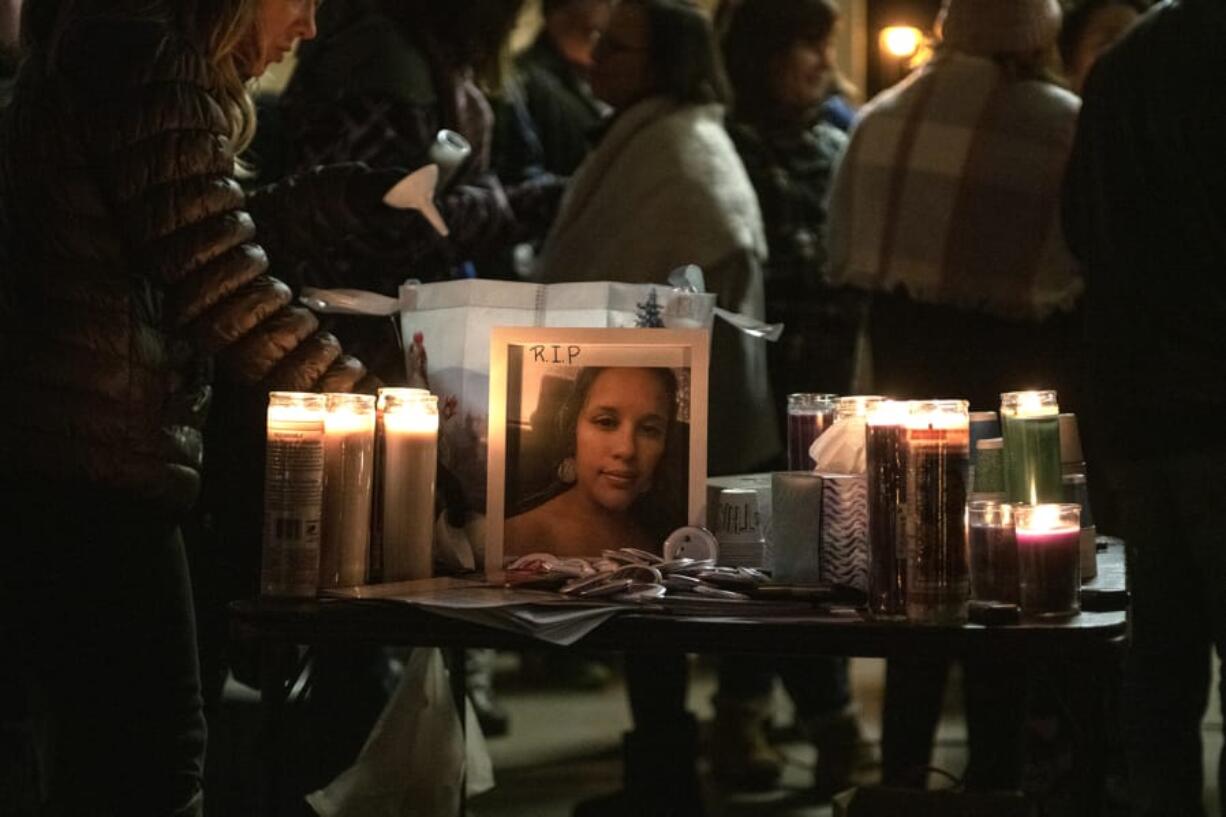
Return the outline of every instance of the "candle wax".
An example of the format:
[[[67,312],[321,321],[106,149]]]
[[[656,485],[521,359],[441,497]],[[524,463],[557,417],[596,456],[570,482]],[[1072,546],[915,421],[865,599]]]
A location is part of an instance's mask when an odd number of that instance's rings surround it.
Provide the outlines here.
[[[320,587],[350,586],[365,583],[369,550],[372,486],[374,462],[374,418],[372,414],[365,418],[353,414],[352,419],[365,422],[347,422],[348,418],[338,421],[331,415],[325,423],[324,456],[323,534],[321,538]]]
[[[834,422],[834,409],[826,410],[813,409],[788,412],[787,423],[788,469],[795,471],[812,471],[815,466],[810,450],[814,441]]]
[[[395,423],[390,413],[384,417],[384,465],[382,534],[383,582],[428,578],[432,575],[435,483],[437,463],[437,429],[428,429]]]
[[[1017,531],[1021,607],[1023,615],[1040,616],[1057,616],[1075,614],[1079,608],[1080,564],[1080,527],[1045,530],[1028,530],[1020,527]]]
[[[972,598],[976,600],[1018,604],[1019,600],[1019,575],[1017,538],[1012,525],[985,525],[971,524],[968,533],[971,567],[971,582]]]

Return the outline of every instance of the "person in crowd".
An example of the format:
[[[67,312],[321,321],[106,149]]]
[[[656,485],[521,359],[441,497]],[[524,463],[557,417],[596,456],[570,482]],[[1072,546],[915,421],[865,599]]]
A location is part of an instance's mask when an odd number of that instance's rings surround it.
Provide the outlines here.
[[[0,0],[0,109],[4,108],[11,97],[13,76],[15,76],[17,64],[17,51],[21,0]]]
[[[562,182],[549,174],[535,174],[506,186],[490,171],[493,113],[484,89],[496,89],[501,82],[509,36],[524,4],[521,0],[332,0],[321,8],[318,37],[299,51],[297,68],[281,99],[288,168],[300,171],[320,164],[360,161],[376,168],[417,167],[438,157],[432,153],[440,129],[454,130],[468,142],[472,152],[463,164],[444,169],[450,239],[433,253],[416,255],[410,264],[394,256],[378,260],[343,249],[314,263],[316,277],[338,282],[363,280],[364,288],[393,296],[407,277],[428,282],[477,275],[505,276],[511,247],[543,236],[561,195]],[[391,323],[359,319],[334,318],[334,330],[387,384],[405,385],[404,354]],[[484,511],[484,495],[466,496],[448,476],[466,465],[443,460],[439,488],[446,496],[448,518],[461,527],[470,513]],[[507,717],[491,696],[489,678],[473,678],[479,685],[472,698],[488,734],[506,732]],[[473,660],[469,667],[489,667],[489,660]]]
[[[830,0],[743,0],[729,20],[722,43],[736,103],[727,126],[756,191],[766,227],[770,255],[764,269],[767,320],[786,324],[784,336],[768,350],[769,373],[776,397],[775,418],[782,428],[787,407],[779,398],[791,392],[848,392],[852,379],[852,365],[864,296],[855,290],[837,290],[825,284],[826,199],[833,171],[846,146],[846,136],[821,117],[833,77],[832,36],[839,12]],[[711,757],[713,775],[737,787],[768,788],[782,775],[782,758],[767,741],[766,726],[772,715],[774,666],[734,656],[720,662]],[[797,721],[818,746],[815,786],[826,795],[847,787],[859,742],[858,722],[852,710],[846,658],[779,658],[773,661],[797,707]]]
[[[544,25],[536,40],[516,60],[516,73],[526,109],[541,144],[543,169],[561,176],[570,176],[588,152],[590,139],[608,113],[608,107],[592,93],[589,82],[595,44],[608,23],[613,4],[610,0],[542,0]]]
[[[1048,67],[1062,18],[1056,0],[1022,0],[1006,3],[946,0],[938,22],[941,40],[935,59],[866,105],[852,133],[846,156],[835,174],[830,209],[830,271],[832,280],[874,292],[869,326],[876,391],[898,397],[959,397],[969,399],[972,409],[996,409],[1001,391],[1025,387],[1055,387],[1063,410],[1077,410],[1074,384],[1076,318],[1071,314],[1083,286],[1080,272],[1061,235],[1058,207],[1060,183],[1073,138],[1079,106],[1077,98],[1057,84]],[[1010,702],[1024,694],[1022,667],[988,667],[969,659],[965,664],[971,757],[965,780],[970,787],[1012,789],[1020,783],[1021,709]],[[891,659],[888,665],[882,744],[884,780],[888,783],[922,782],[916,772],[928,765],[947,663]]]
[[[607,128],[572,178],[537,265],[540,281],[610,280],[632,282],[663,282],[674,268],[698,264],[720,306],[761,318],[764,314],[762,262],[767,252],[755,193],[723,124],[727,84],[709,20],[701,9],[687,0],[626,0],[617,5],[595,51],[591,77],[592,91],[615,111]],[[684,703],[688,675],[684,655],[626,658],[635,731],[626,736],[626,792],[618,799],[581,805],[581,813],[628,813],[629,808],[654,809],[651,813],[695,814],[702,811],[694,766],[696,729]],[[780,449],[762,343],[737,336],[731,328],[718,322],[713,334],[708,467],[713,474],[749,472],[773,461]]]
[[[140,0],[27,0],[21,16],[23,63],[13,99],[0,126],[0,241],[8,257],[0,270],[0,352],[8,378],[2,418],[11,432],[0,445],[0,478],[8,507],[10,564],[2,579],[5,652],[38,692],[37,711],[48,750],[42,780],[49,814],[199,815],[205,730],[188,571],[178,525],[200,491],[202,427],[214,385],[235,384],[254,390],[350,390],[365,372],[306,310],[290,307],[291,289],[264,273],[268,263],[235,175],[237,157],[255,127],[245,82],[279,59],[297,38],[314,34],[313,4],[270,0],[203,2]],[[96,669],[83,684],[82,667]]]
[[[719,306],[759,318],[765,317],[762,265],[766,250],[757,198],[723,124],[726,81],[707,18],[689,2],[631,2],[618,5],[596,50],[592,76],[592,90],[615,110],[606,132],[572,178],[534,273],[540,282],[590,281],[663,282],[672,270],[690,263],[702,267],[708,291],[715,292]],[[709,467],[712,474],[745,473],[770,463],[782,448],[773,416],[763,343],[739,335],[718,320],[713,335]],[[645,230],[649,224],[669,224],[667,231]]]
[[[1063,239],[1057,217],[1058,188],[1072,142],[1079,100],[1057,83],[1049,65],[1062,14],[1055,0],[1036,0],[998,5],[945,0],[940,51],[930,63],[865,106],[835,178],[830,206],[829,252],[831,281],[874,291],[870,328],[875,389],[897,397],[939,394],[969,398],[973,410],[996,408],[1002,387],[1046,382],[1070,399],[1072,313],[1084,283]],[[953,128],[963,136],[956,142],[930,135]]]
[[[657,499],[657,508],[648,507],[665,486],[657,486],[667,447],[676,445],[674,427],[677,411],[677,380],[669,368],[583,368],[557,419],[560,449],[554,482],[542,496],[530,498],[529,508],[507,519],[504,535],[504,551],[513,556],[541,550],[563,557],[629,546],[653,551],[670,531],[685,523],[684,503],[679,518],[667,519],[667,511]]]
[[[561,195],[562,181],[545,174],[506,188],[489,172],[493,119],[490,103],[482,88],[499,86],[510,31],[517,19],[524,0],[464,0],[444,4],[429,0],[334,0],[320,10],[320,36],[300,50],[298,66],[280,102],[287,134],[288,167],[299,170],[333,162],[363,161],[373,167],[418,167],[430,161],[440,128],[455,131],[471,145],[471,155],[447,177],[455,198],[450,209],[453,237],[437,258],[417,258],[410,275],[403,265],[393,264],[376,271],[379,291],[393,295],[407,276],[427,281],[472,275],[485,257],[544,234]],[[342,267],[339,276],[351,277]]]
[[[1204,815],[1201,726],[1210,685],[1211,649],[1221,658],[1226,640],[1226,555],[1216,514],[1222,500],[1226,435],[1215,419],[1226,406],[1226,388],[1215,374],[1226,366],[1226,348],[1219,327],[1226,310],[1221,271],[1226,267],[1226,170],[1217,157],[1226,135],[1226,119],[1219,104],[1219,79],[1226,70],[1226,7],[1213,0],[1179,0],[1158,5],[1096,63],[1084,87],[1084,105],[1065,181],[1063,205],[1065,234],[1086,275],[1088,429],[1094,430],[1100,482],[1108,482],[1119,497],[1120,529],[1130,548],[1132,642],[1125,665],[1123,713],[1133,815]],[[1140,434],[1134,421],[1148,395],[1160,395],[1163,435]],[[1219,757],[1217,787],[1226,788],[1226,766]]]
[[[1147,0],[1083,0],[1066,8],[1058,43],[1065,74],[1070,88],[1080,96],[1089,72],[1095,61],[1134,25],[1149,6]]]

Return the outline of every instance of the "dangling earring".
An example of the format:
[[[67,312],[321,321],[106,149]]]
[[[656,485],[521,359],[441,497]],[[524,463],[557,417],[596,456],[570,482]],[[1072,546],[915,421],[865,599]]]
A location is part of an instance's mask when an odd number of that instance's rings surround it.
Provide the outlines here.
[[[572,484],[576,481],[576,463],[574,457],[568,456],[561,460],[557,468],[557,477],[560,482],[567,485]]]

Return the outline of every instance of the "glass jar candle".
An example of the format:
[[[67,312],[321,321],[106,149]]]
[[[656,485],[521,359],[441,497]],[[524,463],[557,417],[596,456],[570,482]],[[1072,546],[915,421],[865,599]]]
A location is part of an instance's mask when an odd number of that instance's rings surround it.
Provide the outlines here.
[[[879,395],[852,395],[838,398],[835,402],[835,420],[844,420],[852,418],[866,418],[871,410],[887,398]]]
[[[382,580],[386,582],[429,578],[433,571],[434,506],[438,448],[439,420],[436,397],[418,388],[383,392],[382,422]]]
[[[376,416],[374,395],[326,394],[327,406],[324,422],[323,524],[320,559],[320,588],[358,585],[366,582],[369,550]]]
[[[324,461],[324,418],[326,403],[324,395],[298,392],[271,392],[267,408],[262,550],[261,557],[261,593],[265,595],[304,597],[314,596],[318,590]]]
[[[1037,617],[1065,617],[1079,613],[1080,563],[1080,506],[1072,503],[1019,505],[1015,509],[1015,525],[1018,549],[1020,600],[1022,616]]]
[[[966,535],[966,510],[969,461],[969,416],[967,400],[936,400],[913,402],[905,421],[906,469],[906,494],[904,503],[906,523],[906,617],[913,622],[952,623],[965,621],[969,594],[969,570]]]
[[[1013,504],[991,501],[971,501],[968,506],[968,545],[970,561],[971,599],[978,601],[1019,604],[1018,550],[1013,517]]]
[[[788,470],[797,471],[814,471],[814,462],[810,454],[810,450],[814,441],[833,423],[835,414],[834,403],[837,396],[832,394],[796,393],[788,395],[787,408],[787,448]]]
[[[1063,494],[1062,471],[1058,415],[1059,411],[1056,391],[1010,391],[1001,395],[1001,423],[1004,446],[1005,497],[1011,502],[1034,504],[1061,501]]]
[[[866,420],[866,470],[868,501],[869,547],[868,607],[871,614],[879,618],[900,618],[905,616],[905,601],[902,509],[906,486],[906,455],[903,430],[908,404],[904,402],[885,400],[870,408]]]

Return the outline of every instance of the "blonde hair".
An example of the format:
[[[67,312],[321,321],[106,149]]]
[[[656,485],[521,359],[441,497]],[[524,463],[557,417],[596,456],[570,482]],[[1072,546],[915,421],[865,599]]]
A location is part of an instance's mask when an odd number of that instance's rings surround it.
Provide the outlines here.
[[[257,11],[260,0],[25,0],[21,22],[23,50],[44,49],[50,65],[55,63],[60,42],[67,31],[85,21],[123,20],[161,22],[179,32],[197,48],[209,66],[206,86],[223,110],[230,132],[230,149],[235,157],[250,144],[255,132],[255,109],[248,90],[249,77],[245,76],[246,67],[256,58],[251,52],[256,41]]]

